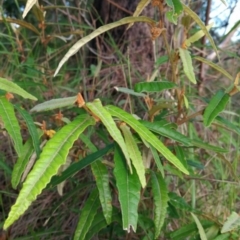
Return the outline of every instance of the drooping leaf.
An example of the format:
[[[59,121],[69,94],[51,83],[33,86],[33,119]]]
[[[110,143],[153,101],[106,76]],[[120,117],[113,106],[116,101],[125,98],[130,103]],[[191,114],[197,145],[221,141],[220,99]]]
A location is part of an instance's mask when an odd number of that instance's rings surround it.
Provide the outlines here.
[[[190,146],[191,144],[191,139],[184,135],[169,127],[165,125],[161,125],[161,122],[155,121],[157,122],[150,122],[141,120],[140,123],[141,123],[150,130],[163,136],[173,140],[181,143],[187,146]]]
[[[234,230],[240,227],[240,218],[239,214],[235,213],[237,212],[232,212],[231,214],[224,223],[222,229],[221,228],[221,233],[226,233]]]
[[[29,138],[24,145],[22,149],[22,153],[20,157],[19,157],[14,165],[11,182],[14,189],[16,189],[18,184],[19,184],[21,177],[26,167],[31,156],[33,155],[34,151],[33,143],[31,138]],[[44,132],[40,131],[38,133],[38,138],[40,138],[40,137],[43,133]]]
[[[4,78],[1,78],[0,76],[0,89],[4,90],[8,92],[10,92],[18,95],[21,96],[26,99],[37,100],[37,98],[27,92],[16,84]]]
[[[26,123],[30,134],[32,138],[34,148],[37,155],[39,157],[41,150],[40,151],[40,146],[39,135],[37,129],[31,116],[28,112],[19,106],[17,105],[15,105],[15,107],[21,115],[23,119],[24,119]]]
[[[52,110],[65,107],[72,106],[73,106],[77,99],[77,96],[73,96],[75,97],[70,97],[64,98],[54,99],[44,102],[33,107],[30,111],[31,112],[39,112]]]
[[[130,171],[132,172],[131,164],[128,152],[126,146],[126,145],[120,131],[117,127],[111,115],[102,105],[100,100],[98,98],[91,103],[87,103],[86,105],[91,111],[94,114],[99,118],[107,129],[112,138],[118,143],[121,148],[123,152],[129,167]]]
[[[159,156],[159,154],[155,148],[151,146],[150,145],[151,152],[156,164],[158,168],[158,169],[164,178],[165,175],[164,174],[164,168]]]
[[[95,216],[93,221],[91,227],[88,232],[85,239],[93,239],[94,235],[97,235],[100,231],[101,230],[107,227],[110,224],[107,224],[106,220],[103,214],[100,212]],[[121,215],[118,209],[114,207],[113,209],[112,218],[112,222],[118,222],[116,223],[121,224]]]
[[[113,148],[113,144],[111,144],[102,149],[97,151],[97,152],[90,154],[84,158],[79,160],[79,161],[72,164],[59,176],[54,176],[51,181],[49,185],[49,187],[53,187],[70,177],[82,169],[86,167],[92,163],[96,161],[100,158],[107,154],[109,150]]]
[[[193,67],[192,63],[192,59],[188,50],[187,49],[179,48],[180,57],[182,61],[183,65],[183,68],[184,72],[188,78],[192,83],[196,84],[196,80]]]
[[[181,171],[186,174],[189,174],[188,170],[186,169],[180,161],[159,139],[142,124],[138,121],[130,114],[115,106],[109,105],[105,107],[110,113],[113,116],[117,117],[121,120],[125,122],[133,129],[144,139],[148,142],[155,148],[169,161],[174,165]]]
[[[116,183],[118,191],[118,197],[120,204],[121,208],[122,216],[123,229],[129,232],[131,227],[134,232],[136,232],[138,217],[138,206],[140,199],[140,191],[141,185],[137,173],[133,167],[133,172],[131,175],[125,163],[123,154],[118,146],[115,147],[114,158],[115,167],[114,170],[114,175],[116,179]]]
[[[13,105],[3,96],[4,97],[0,97],[0,117],[2,120],[4,124],[4,127],[7,131],[13,142],[14,146],[14,148],[18,156],[21,156],[22,152],[22,147],[23,147],[22,143],[22,139],[21,135],[20,128],[18,121],[15,115]]]
[[[222,112],[225,108],[226,104],[227,104],[230,97],[230,95],[221,90],[219,90],[212,98],[210,101],[210,102],[206,108],[203,115],[203,121],[205,126],[209,126],[220,112]]]
[[[159,82],[142,82],[135,84],[134,89],[135,92],[159,92],[167,89],[171,89],[177,87],[177,85],[171,82],[166,81],[163,81]]]
[[[233,77],[223,68],[217,64],[213,63],[213,62],[208,60],[208,59],[200,57],[201,56],[196,56],[193,58],[204,63],[208,65],[221,73],[231,80],[233,80]]]
[[[201,223],[195,214],[191,213],[192,216],[197,226],[198,230],[201,240],[207,240],[207,237],[203,227]]]
[[[126,144],[129,155],[133,165],[134,166],[137,173],[143,189],[146,185],[145,171],[145,167],[144,166],[142,157],[136,142],[135,141],[135,140],[129,127],[124,124],[121,124],[120,129],[121,127]]]
[[[101,204],[104,216],[108,225],[110,224],[112,219],[112,201],[111,190],[109,184],[109,177],[107,167],[100,161],[96,161],[91,164],[91,168],[95,178],[96,183],[99,193],[99,197]],[[80,138],[92,152],[97,152],[98,150],[94,144],[92,143],[90,139],[83,134],[82,135],[81,133]]]
[[[63,64],[72,56],[79,51],[80,48],[87,43],[96,37],[105,32],[122,25],[131,23],[140,22],[144,22],[148,23],[153,24],[156,22],[150,18],[142,16],[140,17],[127,17],[113,23],[107,24],[97,29],[90,34],[76,42],[69,50],[62,59],[59,64],[54,74],[54,76],[56,76]]]
[[[197,147],[200,148],[213,151],[217,152],[221,152],[224,153],[228,152],[228,150],[223,148],[218,147],[213,145],[211,145],[198,139],[192,139],[192,144]]]
[[[236,133],[240,135],[240,127],[231,122],[231,121],[221,117],[222,116],[218,116],[217,115],[216,120],[222,124],[223,124],[228,128]]]
[[[87,233],[90,228],[98,209],[100,206],[99,198],[97,189],[94,189],[91,193],[83,208],[81,212],[79,221],[78,222],[77,227],[75,231],[74,238],[72,239],[77,240],[84,240]]]
[[[182,3],[183,9],[185,12],[186,13],[192,17],[194,21],[198,24],[203,31],[207,37],[213,48],[217,55],[218,57],[218,52],[216,46],[212,37],[208,31],[206,27],[198,15],[194,12],[187,6],[183,4]]]
[[[60,166],[65,163],[68,153],[74,142],[83,131],[90,125],[96,124],[93,118],[85,115],[78,117],[72,122],[64,127],[60,130],[48,141],[41,154],[40,157],[27,177],[20,192],[15,204],[12,207],[7,219],[4,224],[4,229],[6,229],[14,223],[27,209],[30,205],[42,191],[50,181],[52,177],[56,174]]]
[[[155,235],[154,239],[156,239],[159,237],[164,221],[165,220],[167,211],[169,197],[168,199],[168,193],[166,184],[161,174],[160,173],[156,173],[152,171],[151,172],[151,176],[152,190],[154,202],[154,217],[155,231]]]

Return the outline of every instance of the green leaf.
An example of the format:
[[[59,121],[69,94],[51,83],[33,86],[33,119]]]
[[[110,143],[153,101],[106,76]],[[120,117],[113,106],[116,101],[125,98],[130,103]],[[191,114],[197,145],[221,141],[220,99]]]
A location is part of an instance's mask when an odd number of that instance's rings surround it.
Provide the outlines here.
[[[29,138],[26,142],[23,147],[21,156],[19,157],[14,165],[11,182],[14,189],[16,189],[18,184],[19,184],[21,177],[27,165],[30,158],[33,154],[34,152],[33,143],[31,138]],[[40,132],[39,130],[38,137],[39,139],[43,133],[42,131]]]
[[[211,145],[198,139],[193,139],[192,142],[193,145],[199,148],[200,148],[213,151],[217,152],[221,152],[224,153],[229,152],[227,151],[229,150],[225,149],[215,146]]]
[[[112,213],[112,201],[111,190],[109,184],[109,179],[107,167],[100,161],[96,161],[91,164],[91,168],[94,175],[97,187],[99,192],[99,196],[104,216],[108,225],[111,223]],[[97,152],[98,150],[88,137],[83,134],[81,134],[80,138],[92,152]]]
[[[232,121],[226,119],[219,116],[217,116],[216,119],[217,121],[223,124],[231,130],[240,135],[240,130],[239,126],[237,126],[231,122]]]
[[[210,102],[206,108],[203,115],[204,123],[205,126],[209,126],[213,121],[219,113],[223,111],[230,97],[230,95],[221,90],[219,90],[212,98],[210,101]]]
[[[164,168],[159,156],[159,154],[155,148],[150,145],[151,152],[153,157],[158,169],[164,178],[165,175],[164,174]]]
[[[166,218],[168,203],[169,198],[168,197],[168,193],[166,184],[161,174],[160,173],[156,173],[152,171],[151,172],[151,176],[152,188],[154,203],[154,215],[155,233],[155,237],[153,238],[157,239],[159,237],[161,230],[162,227],[164,223],[165,218]]]
[[[145,171],[145,167],[143,163],[143,159],[142,158],[141,153],[138,148],[137,143],[136,143],[131,131],[130,132],[130,128],[124,124],[121,124],[120,127],[123,133],[125,140],[127,149],[131,160],[133,165],[134,166],[137,173],[143,189],[146,185]]]
[[[155,148],[169,161],[174,165],[181,171],[186,174],[189,174],[188,170],[186,169],[180,161],[159,139],[142,124],[133,117],[133,116],[119,108],[114,106],[108,105],[110,106],[106,106],[106,108],[110,113],[112,116],[116,116],[117,117],[121,120],[125,122],[132,128],[144,139],[148,142]]]
[[[140,17],[130,17],[122,18],[121,20],[108,24],[105,25],[97,29],[90,34],[76,42],[69,50],[62,59],[59,64],[54,74],[54,76],[56,76],[62,66],[70,57],[78,52],[80,48],[90,41],[98,36],[103,33],[119,26],[126,24],[138,22],[147,22],[145,23],[155,24],[155,21],[150,18],[142,16]]]
[[[34,148],[37,155],[39,157],[41,151],[40,148],[39,133],[38,135],[37,129],[31,116],[27,111],[20,107],[21,106],[16,105],[15,107],[21,115],[23,119],[24,119],[26,123],[30,134],[32,138]]]
[[[49,185],[49,187],[53,187],[70,177],[74,175],[76,173],[90,164],[96,161],[103,156],[108,153],[109,150],[113,148],[113,144],[110,144],[104,148],[92,154],[90,154],[86,157],[82,159],[79,160],[79,161],[72,164],[64,171],[62,172],[60,176],[54,176],[51,181]]]
[[[75,97],[70,97],[64,98],[54,99],[44,102],[33,107],[30,111],[31,112],[39,112],[52,110],[65,107],[73,106],[77,99],[77,96],[73,96]]]
[[[233,80],[233,78],[227,71],[217,64],[214,63],[210,61],[205,58],[203,58],[199,56],[196,56],[193,58],[204,63],[208,65],[221,73],[231,80]]]
[[[235,213],[237,212],[232,212],[230,216],[227,219],[227,221],[225,221],[221,230],[221,233],[226,233],[234,230],[240,227],[240,218],[239,214]]]
[[[108,225],[102,212],[100,212],[95,216],[90,229],[89,230],[85,238],[86,239],[93,239],[94,235],[96,235],[103,229],[108,227]],[[113,210],[112,218],[112,222],[117,222],[120,226],[121,222],[121,215],[118,209],[114,207]],[[99,235],[98,238],[100,237]]]
[[[142,82],[135,84],[134,91],[137,92],[158,92],[162,91],[166,89],[171,89],[177,87],[177,85],[171,82],[165,81],[161,81],[163,82]]]
[[[193,43],[197,41],[205,35],[206,34],[202,31],[204,30],[200,30],[193,35],[187,39],[185,40],[185,44],[188,48],[191,44],[192,43]],[[213,25],[213,23],[207,26],[206,27],[207,30],[209,31]]]
[[[137,228],[138,214],[138,206],[140,199],[140,191],[141,185],[139,181],[138,175],[133,167],[133,172],[134,173],[130,174],[125,163],[123,154],[118,146],[116,144],[114,155],[114,160],[115,166],[114,171],[114,175],[116,179],[116,183],[118,191],[118,198],[120,203],[122,215],[123,229],[130,232],[131,227],[135,233]]]
[[[197,226],[198,230],[198,231],[200,235],[201,240],[207,240],[207,237],[203,227],[201,223],[195,214],[191,213],[192,216]]]
[[[205,34],[209,40],[209,41],[211,44],[219,59],[218,52],[216,46],[212,37],[208,31],[206,27],[198,15],[194,12],[187,6],[183,4],[182,3],[183,9],[185,12],[186,13],[193,18],[194,21],[198,24]]]
[[[167,5],[171,8],[173,9],[169,11],[166,14],[167,19],[171,22],[175,24],[177,24],[177,20],[179,16],[182,12],[183,11],[183,7],[180,1],[178,0],[166,0]]]
[[[20,192],[15,204],[12,207],[7,219],[4,224],[4,229],[6,229],[14,223],[27,209],[30,205],[42,191],[50,181],[52,177],[58,172],[59,167],[65,163],[68,153],[74,142],[83,131],[90,125],[94,125],[95,123],[94,119],[85,115],[77,117],[74,121],[69,124],[65,126],[60,130],[48,141],[41,154],[39,160],[35,164],[33,168],[27,177]]]
[[[109,185],[109,179],[107,167],[100,161],[97,161],[93,163],[92,162],[91,167],[92,171],[94,175],[99,193],[99,196],[101,204],[103,211],[107,224],[109,224],[111,223],[112,211],[112,202],[111,191]]]
[[[188,78],[192,83],[196,84],[196,81],[193,67],[192,63],[192,59],[190,55],[190,52],[188,50],[181,48],[179,48],[180,57],[182,61],[183,65],[183,68],[184,72]]]
[[[117,90],[116,91],[131,95],[139,97],[145,97],[146,95],[147,94],[139,93],[138,93],[131,89],[120,87],[113,87]]]
[[[94,189],[91,193],[83,208],[81,212],[79,221],[78,222],[77,227],[75,231],[74,238],[72,239],[77,240],[81,240],[85,239],[85,237],[90,228],[99,207],[100,206],[98,193],[97,189]]]
[[[22,139],[21,135],[20,128],[18,121],[15,115],[13,105],[3,96],[4,97],[0,97],[0,117],[2,120],[4,124],[4,128],[6,129],[12,140],[13,141],[15,150],[18,156],[21,156],[22,152],[22,147],[23,147],[22,143]]]
[[[107,129],[109,133],[112,137],[119,145],[121,148],[123,152],[129,167],[131,173],[132,171],[131,164],[128,152],[126,146],[126,145],[120,131],[117,127],[111,115],[102,105],[100,100],[98,98],[91,103],[87,103],[86,105],[91,111],[94,114],[101,120],[103,124]]]
[[[161,122],[155,121],[157,122],[150,122],[141,120],[140,123],[141,123],[150,130],[154,132],[159,134],[160,135],[168,138],[181,143],[187,146],[190,146],[192,141],[191,139],[190,139],[186,136],[169,127],[165,125],[161,125]]]
[[[26,99],[37,100],[37,98],[27,92],[16,84],[4,78],[1,78],[0,76],[0,89],[19,95]]]

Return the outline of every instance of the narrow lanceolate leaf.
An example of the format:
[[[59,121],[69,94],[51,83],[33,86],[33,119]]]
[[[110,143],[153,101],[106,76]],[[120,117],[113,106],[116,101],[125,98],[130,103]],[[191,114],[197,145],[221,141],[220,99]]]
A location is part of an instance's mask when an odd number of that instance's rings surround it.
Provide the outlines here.
[[[27,92],[16,84],[6,79],[0,77],[0,89],[9,92],[22,96],[24,98],[33,100],[37,100],[37,98]]]
[[[99,193],[99,196],[104,215],[106,220],[107,224],[110,224],[111,223],[112,211],[112,200],[111,193],[109,185],[109,179],[107,167],[100,161],[97,161],[93,163],[92,162],[91,167],[92,171],[94,175]]]
[[[38,157],[39,157],[41,150],[40,151],[40,146],[39,135],[37,129],[31,116],[28,112],[19,106],[15,106],[15,107],[21,115],[22,117],[25,121],[27,125],[28,129],[33,141],[33,145],[36,153]]]
[[[146,6],[150,3],[151,0],[141,0],[138,4],[134,13],[133,14],[134,17],[138,17],[142,12]],[[135,23],[130,23],[132,24],[129,24],[128,28],[126,29],[128,29]]]
[[[226,105],[227,104],[230,97],[230,95],[221,90],[219,90],[213,97],[210,101],[204,112],[203,118],[204,120],[204,124],[205,126],[209,126],[217,116],[217,115],[225,109]]]
[[[192,142],[193,145],[199,148],[200,148],[212,151],[218,152],[220,153],[224,153],[228,152],[228,149],[222,148],[212,145],[209,144],[198,139],[193,139]]]
[[[118,143],[122,150],[127,161],[130,171],[132,171],[129,155],[127,150],[126,145],[120,131],[117,127],[111,115],[102,105],[100,100],[98,99],[97,99],[93,101],[95,102],[89,103],[86,104],[86,105],[91,111],[91,112],[99,118],[107,129],[109,133],[116,142]]]
[[[116,22],[105,25],[97,29],[90,34],[76,42],[68,51],[60,62],[54,74],[54,76],[56,76],[63,64],[72,56],[78,52],[80,48],[93,39],[103,33],[119,26],[126,24],[137,22],[144,22],[152,24],[155,24],[155,21],[150,18],[142,16],[140,17],[129,17],[123,18],[120,20]]]
[[[81,212],[80,217],[74,236],[74,240],[84,240],[87,233],[90,228],[98,209],[100,206],[98,193],[97,189],[94,189],[91,193],[83,208]]]
[[[4,124],[4,128],[6,129],[12,140],[14,144],[14,148],[18,155],[19,156],[21,156],[22,152],[22,147],[23,147],[22,143],[22,139],[21,135],[20,128],[18,121],[15,115],[13,105],[4,97],[0,97],[0,117],[2,120]]]
[[[134,91],[139,92],[159,92],[167,89],[171,89],[177,87],[177,85],[171,82],[165,81],[161,81],[163,82],[143,82],[135,84]]]
[[[144,166],[142,157],[137,145],[137,144],[134,139],[129,127],[124,124],[123,123],[120,127],[123,133],[125,140],[128,152],[133,165],[134,166],[137,173],[143,189],[146,185],[145,171],[145,167]]]
[[[208,31],[205,25],[196,13],[192,11],[189,7],[183,4],[182,5],[185,13],[186,13],[193,18],[194,21],[198,24],[205,34],[209,40],[209,41],[211,44],[217,55],[218,57],[218,52],[216,46],[212,37]]]
[[[218,65],[214,63],[213,62],[206,59],[207,58],[198,57],[200,56],[196,56],[193,58],[204,63],[208,65],[221,73],[231,80],[233,80],[233,77],[224,69]]]
[[[52,177],[58,172],[59,167],[65,163],[68,153],[74,142],[83,131],[90,125],[96,124],[95,123],[94,119],[86,115],[77,117],[74,121],[69,124],[65,126],[58,132],[48,141],[41,154],[39,160],[35,164],[33,168],[27,177],[20,192],[15,204],[12,207],[7,219],[4,224],[4,229],[6,229],[14,223],[27,209],[30,205],[42,191],[50,181]]]
[[[133,171],[132,175],[128,170],[124,160],[124,156],[118,146],[115,147],[114,160],[115,166],[114,171],[114,175],[116,179],[116,183],[118,191],[118,198],[120,203],[122,215],[123,229],[130,232],[131,227],[134,232],[136,232],[138,217],[138,206],[140,199],[140,193],[141,185],[137,173],[133,167]]]
[[[207,237],[203,227],[201,223],[195,214],[191,213],[192,216],[197,226],[198,230],[201,240],[207,240]]]
[[[34,151],[33,143],[31,138],[29,138],[24,145],[22,149],[22,153],[21,155],[17,160],[14,166],[12,176],[11,182],[14,189],[16,189],[19,183],[23,173],[25,170],[28,164],[28,162],[31,156],[33,155]],[[38,137],[39,139],[43,133],[42,131],[40,132],[39,130]]]
[[[192,83],[196,84],[196,81],[193,67],[192,63],[192,59],[190,55],[190,53],[187,49],[179,48],[180,57],[182,61],[183,65],[183,68],[184,72],[188,78]]]
[[[111,115],[117,117],[121,120],[125,122],[133,129],[144,139],[148,142],[155,148],[169,161],[174,165],[181,171],[186,174],[189,174],[188,170],[184,167],[180,160],[165,146],[159,139],[142,124],[137,120],[130,114],[117,107],[110,105],[105,108],[109,111]]]
[[[151,176],[152,188],[154,203],[154,217],[155,231],[155,235],[154,239],[157,239],[159,236],[166,216],[168,204],[168,199],[169,201],[167,187],[165,182],[161,174],[160,173],[156,173],[152,171],[151,172]]]
[[[25,17],[29,11],[30,11],[34,4],[37,4],[39,2],[36,0],[28,0],[25,7],[22,17],[25,18]]]
[[[73,96],[75,97],[70,97],[57,99],[53,99],[42,103],[35,106],[29,111],[31,112],[39,112],[52,110],[60,108],[65,107],[73,106],[77,99],[77,96]]]

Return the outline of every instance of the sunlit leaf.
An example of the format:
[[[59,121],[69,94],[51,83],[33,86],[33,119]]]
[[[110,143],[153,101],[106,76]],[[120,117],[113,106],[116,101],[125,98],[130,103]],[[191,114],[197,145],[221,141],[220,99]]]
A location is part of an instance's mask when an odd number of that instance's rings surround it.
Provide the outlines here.
[[[4,97],[0,97],[0,117],[2,120],[4,124],[4,127],[7,131],[13,142],[15,151],[17,152],[18,156],[21,156],[22,152],[22,148],[23,146],[22,142],[22,138],[18,121],[15,115],[14,109],[12,104],[3,96]]]
[[[127,149],[129,153],[130,158],[133,165],[134,166],[137,173],[143,189],[146,185],[145,171],[145,167],[144,166],[142,157],[136,142],[135,141],[135,140],[129,127],[124,124],[121,124],[120,129],[121,127],[126,144]]]
[[[37,98],[27,92],[16,84],[6,79],[0,77],[0,89],[22,96],[23,98],[27,98],[33,100],[37,100]]]
[[[232,231],[240,227],[240,218],[239,214],[235,213],[237,212],[232,212],[231,214],[224,223],[222,229],[221,228],[221,233],[224,233]]]
[[[40,157],[27,177],[19,194],[15,204],[12,207],[7,219],[4,224],[4,229],[6,229],[14,223],[27,209],[30,205],[42,191],[50,181],[52,177],[56,174],[60,166],[64,164],[70,149],[75,141],[78,137],[89,125],[95,125],[95,120],[87,115],[77,117],[74,121],[69,124],[65,126],[60,130],[48,141],[41,154]]]
[[[29,11],[30,11],[34,4],[38,4],[38,0],[27,0],[26,7],[25,5],[24,11],[22,17],[22,18],[26,18],[25,17]]]
[[[138,121],[130,114],[115,106],[109,105],[105,107],[110,113],[113,116],[117,117],[121,120],[125,122],[132,128],[144,139],[148,142],[155,148],[169,161],[174,165],[181,171],[186,174],[189,174],[188,170],[184,167],[180,161],[159,139],[142,124]]]
[[[103,107],[100,100],[98,99],[97,99],[93,101],[95,102],[89,103],[86,104],[86,105],[91,111],[94,114],[99,118],[107,129],[109,133],[112,137],[119,145],[121,148],[123,152],[129,167],[130,171],[132,171],[131,166],[131,164],[128,152],[126,146],[126,145],[120,131],[116,125],[116,124],[112,118],[111,114]]]
[[[212,98],[210,101],[210,102],[206,108],[203,115],[204,124],[205,126],[209,126],[220,112],[222,112],[225,108],[227,104],[230,97],[230,95],[221,90],[219,90]]]
[[[119,147],[117,146],[115,147],[114,158],[115,167],[114,170],[114,175],[116,179],[116,183],[118,191],[118,198],[120,203],[122,215],[123,229],[130,232],[131,227],[135,233],[137,228],[138,214],[138,206],[140,199],[140,191],[141,185],[137,173],[133,167],[133,172],[131,175],[124,160],[124,157]]]

